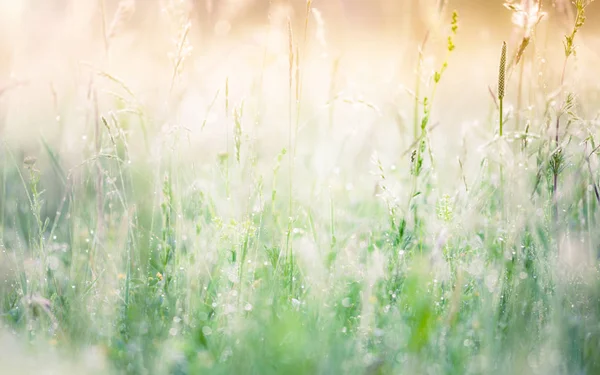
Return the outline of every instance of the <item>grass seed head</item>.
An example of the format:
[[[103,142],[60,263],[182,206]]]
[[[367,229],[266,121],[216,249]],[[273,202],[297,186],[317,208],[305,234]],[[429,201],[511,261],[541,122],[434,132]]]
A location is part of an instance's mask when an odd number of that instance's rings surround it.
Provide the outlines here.
[[[505,94],[505,85],[506,61],[507,47],[506,42],[503,42],[501,55],[500,62],[498,82],[498,97],[499,99],[503,99]]]
[[[135,0],[121,0],[118,5],[118,7],[114,15],[111,23],[107,33],[107,38],[110,39],[114,38],[121,29],[126,22],[130,19],[135,11]]]
[[[32,168],[35,164],[37,162],[37,158],[32,156],[29,156],[25,157],[23,162],[24,164],[27,168]]]

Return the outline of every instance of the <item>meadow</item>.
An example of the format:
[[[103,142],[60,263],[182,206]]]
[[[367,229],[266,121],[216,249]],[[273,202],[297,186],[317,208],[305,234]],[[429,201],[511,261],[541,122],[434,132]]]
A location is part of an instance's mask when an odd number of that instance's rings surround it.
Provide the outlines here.
[[[600,4],[587,0],[574,0],[571,17],[561,18],[549,11],[551,2],[511,2],[497,14],[492,27],[450,1],[433,13],[428,30],[419,37],[335,29],[336,22],[319,10],[321,0],[308,1],[301,14],[291,18],[284,8],[273,8],[269,24],[239,29],[224,21],[216,24],[216,37],[204,38],[186,0],[157,1],[147,9],[126,0],[118,2],[73,2],[66,17],[39,12],[22,25],[6,1],[0,47],[12,53],[7,71],[0,71],[0,374],[600,374],[600,146],[598,64],[600,57],[590,45],[596,20],[586,12]]]

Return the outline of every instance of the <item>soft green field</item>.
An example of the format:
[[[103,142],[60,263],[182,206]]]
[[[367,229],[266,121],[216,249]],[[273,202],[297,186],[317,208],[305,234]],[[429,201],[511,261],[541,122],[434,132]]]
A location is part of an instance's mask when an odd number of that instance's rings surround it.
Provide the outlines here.
[[[424,45],[384,38],[347,40],[342,46],[328,41],[327,22],[314,11],[289,27],[284,17],[254,34],[211,42],[199,40],[178,1],[170,1],[141,39],[127,25],[129,8],[107,9],[87,21],[73,13],[70,20],[14,40],[13,78],[24,81],[0,92],[0,374],[600,374],[600,237],[598,57],[580,44],[585,2],[576,1],[577,16],[564,31],[547,20],[523,22],[516,8],[512,35],[473,34],[479,25],[452,12],[452,2]],[[511,10],[497,16],[511,29]],[[503,39],[509,43],[505,60],[501,55]]]

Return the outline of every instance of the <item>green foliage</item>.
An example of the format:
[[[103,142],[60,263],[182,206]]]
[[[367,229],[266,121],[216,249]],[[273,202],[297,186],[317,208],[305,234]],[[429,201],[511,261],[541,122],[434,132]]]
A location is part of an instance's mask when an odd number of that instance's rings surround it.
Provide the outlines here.
[[[126,84],[107,73],[100,74],[109,88],[121,91],[87,114],[102,131],[75,156],[57,143],[42,138],[38,159],[26,157],[24,144],[2,143],[0,166],[0,328],[28,344],[33,352],[46,350],[85,360],[93,348],[104,374],[590,374],[600,373],[600,277],[597,228],[599,223],[597,124],[585,109],[586,94],[565,93],[560,107],[541,87],[531,86],[532,103],[525,133],[511,132],[511,117],[503,118],[504,85],[509,86],[505,44],[503,48],[497,107],[491,110],[490,120],[500,109],[500,137],[494,137],[498,124],[491,120],[480,127],[490,143],[458,158],[463,173],[463,162],[476,165],[477,176],[453,176],[447,171],[457,159],[438,157],[431,138],[432,124],[446,109],[433,104],[452,53],[457,52],[458,14],[452,13],[449,33],[438,46],[447,55],[435,68],[426,73],[421,50],[415,91],[414,138],[405,153],[394,143],[391,152],[372,154],[373,179],[363,168],[364,150],[354,146],[349,124],[337,124],[338,112],[351,111],[344,104],[368,103],[363,98],[327,108],[324,121],[316,103],[304,99],[313,65],[301,45],[290,49],[290,86],[296,80],[296,110],[287,114],[298,129],[281,130],[288,95],[269,93],[261,70],[242,101],[236,98],[240,84],[236,73],[225,79],[224,102],[212,90],[196,133],[183,125],[163,126],[164,113],[143,107]],[[175,101],[192,40],[188,23],[177,34],[177,53],[171,56],[169,106]],[[211,137],[199,147],[178,133],[183,131],[204,137],[215,123],[225,139],[215,148]],[[577,0],[575,30],[565,40],[565,56],[574,54],[574,35],[583,26],[585,2]],[[395,121],[388,113],[369,103],[377,124]],[[225,107],[217,121],[208,120],[212,106]],[[174,123],[184,122],[173,106],[165,112]],[[135,121],[141,122],[144,140],[134,140]],[[522,41],[519,50],[536,43],[534,35]],[[350,114],[361,124],[364,106]],[[336,58],[333,76],[346,63]],[[331,83],[332,102],[341,83]],[[73,108],[91,107],[74,101]]]

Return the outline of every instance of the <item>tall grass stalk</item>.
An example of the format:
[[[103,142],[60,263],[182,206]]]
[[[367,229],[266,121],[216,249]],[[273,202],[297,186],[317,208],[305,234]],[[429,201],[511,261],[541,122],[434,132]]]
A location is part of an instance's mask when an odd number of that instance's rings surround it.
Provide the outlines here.
[[[411,157],[411,165],[412,179],[410,195],[407,201],[407,212],[410,212],[413,199],[419,194],[418,189],[418,180],[421,173],[424,160],[424,154],[427,150],[430,156],[431,168],[433,169],[435,165],[431,148],[428,144],[428,127],[430,122],[432,107],[439,83],[447,68],[450,54],[454,51],[456,47],[454,42],[458,29],[458,14],[455,10],[452,14],[450,32],[447,39],[446,54],[443,62],[438,70],[433,73],[431,78],[433,86],[429,95],[422,98],[422,118],[419,114],[419,111],[415,112],[415,124],[418,124],[418,136],[415,137],[416,147]],[[419,97],[420,85],[420,76],[415,91],[417,109],[421,106],[421,98]],[[419,219],[416,206],[413,211],[414,226],[418,227]],[[427,38],[426,37],[419,51],[419,72],[422,61],[422,54]],[[443,7],[441,7],[439,12],[443,12]]]
[[[104,209],[104,172],[102,167],[100,155],[102,150],[102,137],[103,137],[101,121],[101,117],[99,112],[97,92],[95,90],[93,94],[94,128],[94,134],[96,165],[96,216],[97,214],[96,221],[97,221],[96,228],[96,240],[98,244],[104,243],[105,224],[104,219],[105,214]]]
[[[288,282],[290,294],[292,294],[294,283],[294,258],[292,242],[292,233],[294,225],[293,188],[293,177],[294,171],[295,149],[294,145],[296,129],[294,126],[294,107],[299,112],[299,84],[298,80],[299,76],[299,56],[298,47],[295,42],[291,19],[288,19],[288,81],[289,85],[288,122],[288,215],[286,235],[285,239],[286,257],[286,271],[288,274]],[[294,90],[294,80],[296,78],[296,86]]]
[[[506,67],[507,47],[506,42],[503,42],[500,60],[498,78],[498,89],[499,117],[499,134],[500,140],[499,147],[502,147],[502,144],[504,120],[503,114],[504,108],[503,106],[505,94],[506,78]],[[504,170],[502,152],[500,153],[500,164],[499,168],[500,178],[500,199],[502,218],[503,222],[506,217],[506,208],[504,184]],[[501,243],[504,247],[504,242]]]
[[[560,142],[560,131],[561,117],[565,112],[569,112],[574,104],[573,101],[574,99],[572,93],[568,93],[562,105],[562,108],[557,108],[554,133],[554,147],[550,157],[550,164],[552,172],[552,197],[553,219],[555,230],[559,230],[559,204],[558,200],[559,180],[559,174],[563,167],[564,161],[563,151]],[[592,0],[575,0],[574,3],[576,9],[575,22],[571,33],[565,36],[564,47],[565,58],[560,79],[560,87],[564,87],[566,73],[566,69],[569,58],[576,53],[576,48],[574,40],[577,33],[584,24],[586,19],[585,14],[585,8]]]

